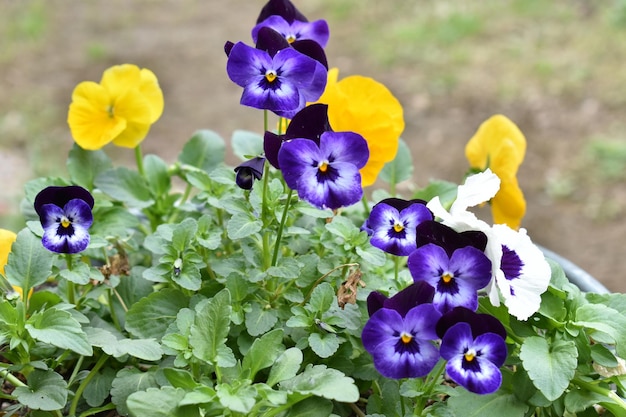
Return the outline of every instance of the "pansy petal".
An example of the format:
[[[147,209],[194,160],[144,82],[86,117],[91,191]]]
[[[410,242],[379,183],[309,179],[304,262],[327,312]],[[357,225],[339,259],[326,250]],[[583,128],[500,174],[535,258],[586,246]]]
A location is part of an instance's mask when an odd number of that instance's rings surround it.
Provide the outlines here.
[[[442,273],[448,269],[449,259],[444,249],[439,246],[432,244],[428,244],[417,249],[409,255],[407,265],[415,282],[423,280],[434,286],[438,283]]]
[[[513,145],[513,151],[509,155],[510,161],[519,166],[522,162],[524,158],[526,147],[526,140],[523,134],[515,124],[509,119],[502,115],[494,115],[481,124],[478,130],[468,142],[465,149],[466,156],[472,167],[483,169],[488,167],[490,153],[497,149],[502,145],[503,141],[510,141]]]
[[[329,161],[347,162],[359,168],[363,167],[367,161],[369,156],[369,151],[366,140],[359,134],[352,132],[336,132],[329,131],[322,133],[320,139],[320,149],[324,155],[328,155]]]
[[[144,140],[147,135],[149,131],[151,126],[150,124],[146,124],[129,122],[126,129],[112,141],[114,145],[127,148],[134,148],[138,145]]]
[[[422,281],[411,284],[390,298],[383,301],[384,307],[396,310],[403,318],[413,308],[422,304],[432,303],[435,290],[432,286]]]
[[[473,247],[469,246],[455,250],[450,259],[450,269],[453,271],[466,282],[470,283],[473,288],[477,290],[485,287],[491,279],[491,262],[483,252]]]
[[[319,208],[325,208],[336,209],[354,204],[362,199],[363,191],[361,185],[360,176],[358,171],[354,165],[347,163],[335,163],[329,170],[333,178],[328,179],[320,179],[318,176],[318,169],[314,167],[307,169],[307,174],[304,174],[298,182],[298,195],[305,200]]]
[[[247,45],[242,42],[238,42],[232,48],[229,55],[226,68],[229,78],[236,84],[244,88],[251,83],[258,82],[262,70],[272,69],[272,60],[268,53]]]
[[[516,178],[513,178],[511,181],[503,182],[499,191],[491,201],[493,220],[495,224],[505,224],[514,229],[518,229],[525,214],[526,210],[526,202],[522,191],[519,186]]]
[[[362,331],[362,339],[365,349],[370,352],[374,350],[379,345],[391,339],[395,340],[398,338],[393,335],[402,332],[403,328],[403,320],[399,313],[393,310],[385,308],[383,308],[376,311],[369,319]]]
[[[446,364],[446,371],[448,375],[452,380],[461,385],[469,391],[478,394],[489,394],[498,390],[502,382],[502,375],[498,367],[489,361],[476,358],[470,369],[467,369],[467,365],[464,362],[463,356],[456,356]]]
[[[84,228],[87,229],[92,225],[93,221],[93,215],[91,209],[87,203],[80,199],[72,199],[64,206],[63,211],[65,215],[72,220],[73,225],[79,225]]]
[[[94,204],[94,200],[89,191],[79,186],[49,186],[39,192],[35,198],[34,204],[34,208],[37,214],[41,216],[41,210],[44,204],[53,204],[59,207],[63,207],[68,202],[73,199],[80,199],[84,201],[93,209]]]
[[[146,100],[151,110],[151,118],[149,122],[152,124],[158,120],[163,113],[164,103],[163,93],[159,85],[156,75],[148,69],[144,68],[140,70],[141,81],[140,79],[139,90]]]
[[[16,240],[17,236],[14,232],[4,229],[0,229],[0,275],[4,275],[4,269],[8,261],[8,257],[13,243]]]
[[[320,151],[314,141],[306,139],[293,139],[282,144],[278,153],[278,159],[282,174],[288,186],[292,189],[296,190],[305,170],[310,169],[311,165],[315,164],[314,172],[317,170],[316,165],[321,158]]]
[[[123,64],[111,67],[104,71],[100,84],[108,91],[111,96],[116,97],[123,96],[128,90],[135,89],[140,85],[141,79],[140,69],[136,65],[128,64]]]

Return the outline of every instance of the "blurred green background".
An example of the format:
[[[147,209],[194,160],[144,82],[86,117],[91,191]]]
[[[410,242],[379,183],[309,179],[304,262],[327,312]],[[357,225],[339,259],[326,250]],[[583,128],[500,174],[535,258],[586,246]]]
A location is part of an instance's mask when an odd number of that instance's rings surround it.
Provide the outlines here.
[[[332,36],[327,51],[330,65],[340,68],[340,77],[355,74],[370,76],[386,84],[404,105],[407,125],[403,138],[410,146],[415,163],[414,184],[404,184],[401,190],[408,196],[415,186],[424,186],[431,177],[460,182],[468,167],[464,157],[464,146],[483,120],[496,113],[505,114],[521,128],[528,140],[527,157],[518,175],[529,204],[524,224],[533,240],[571,259],[614,290],[626,291],[624,244],[626,240],[626,140],[625,136],[626,94],[626,0],[518,0],[450,1],[296,0],[295,4],[310,19],[328,19]],[[262,112],[238,105],[241,90],[226,77],[223,47],[225,40],[251,42],[249,33],[264,1],[240,0],[99,0],[87,1],[45,0],[0,1],[0,227],[18,230],[24,225],[19,211],[23,183],[40,175],[65,175],[65,156],[73,143],[65,120],[73,86],[84,80],[98,81],[108,66],[127,62],[152,69],[160,80],[165,96],[165,111],[143,144],[144,152],[157,153],[167,161],[174,161],[182,144],[199,128],[213,129],[228,139],[236,128],[262,132]],[[110,147],[104,149],[122,164],[132,163],[133,151]]]

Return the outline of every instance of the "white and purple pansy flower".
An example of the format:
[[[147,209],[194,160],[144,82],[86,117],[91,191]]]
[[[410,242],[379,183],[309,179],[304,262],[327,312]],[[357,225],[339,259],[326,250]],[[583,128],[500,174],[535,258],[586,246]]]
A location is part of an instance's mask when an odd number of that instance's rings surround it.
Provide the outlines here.
[[[484,314],[477,314],[472,311],[459,307],[443,315],[437,324],[437,333],[442,340],[440,350],[441,357],[448,361],[446,365],[446,372],[451,379],[471,392],[479,394],[489,394],[498,390],[502,382],[502,375],[500,369],[507,357],[507,348],[505,343],[506,331],[500,322],[492,316]]]
[[[290,44],[302,40],[311,40],[317,42],[322,48],[327,45],[329,38],[329,27],[327,22],[322,19],[311,22],[307,22],[296,20],[289,22],[283,17],[279,15],[272,15],[258,24],[252,30],[252,39],[256,43],[259,30],[263,27],[269,27],[280,33]]]
[[[551,269],[540,249],[532,242],[525,229],[516,231],[505,225],[494,225],[492,228],[494,237],[502,247],[502,254],[496,267],[495,281],[498,289],[510,314],[521,320],[526,320],[539,309],[541,302],[541,294],[546,291],[549,285],[551,276]],[[499,305],[499,300],[496,292],[490,299],[493,305]]]
[[[269,28],[262,28],[259,32],[259,41],[268,46],[254,48],[241,42],[226,46],[228,57],[226,69],[229,77],[232,81],[243,88],[241,104],[256,108],[269,110],[280,116],[291,118],[309,102],[317,101],[325,90],[327,69],[318,61],[290,47],[281,35]]]
[[[417,248],[416,241],[416,230],[418,225],[423,222],[433,219],[433,215],[422,200],[411,200],[409,201],[397,198],[389,198],[381,201],[373,207],[366,224],[365,228],[371,235],[370,243],[374,246],[388,253],[399,256],[407,256]]]
[[[41,191],[36,197],[34,203],[34,208],[40,219],[43,229],[42,245],[51,252],[71,254],[80,252],[86,249],[90,241],[88,230],[93,222],[92,209],[94,205],[94,199],[86,189],[78,186],[50,186]]]
[[[310,139],[298,138],[283,142],[278,154],[278,159],[284,179],[290,188],[297,191],[300,198],[319,208],[325,208],[336,209],[354,204],[362,198],[363,192],[359,169],[365,165],[369,157],[369,152],[367,143],[361,135],[353,132],[334,132],[328,131],[321,134],[319,142]]]
[[[378,293],[372,292],[368,298],[368,308],[370,312],[370,318],[363,328],[362,341],[365,348],[372,356],[375,367],[384,377],[397,379],[421,377],[429,373],[438,361],[440,356],[434,340],[438,339],[435,327],[441,315],[437,309],[429,302],[433,295],[433,288],[423,282],[408,287],[389,299]]]
[[[457,233],[441,224],[442,229],[447,236],[438,243],[427,243],[420,246],[409,255],[407,263],[410,272],[415,282],[425,281],[436,289],[433,303],[442,314],[458,306],[462,306],[476,311],[478,305],[478,291],[488,285],[491,280],[492,270],[492,264],[482,250],[472,246],[464,246],[467,236]],[[431,223],[430,228],[434,227]]]

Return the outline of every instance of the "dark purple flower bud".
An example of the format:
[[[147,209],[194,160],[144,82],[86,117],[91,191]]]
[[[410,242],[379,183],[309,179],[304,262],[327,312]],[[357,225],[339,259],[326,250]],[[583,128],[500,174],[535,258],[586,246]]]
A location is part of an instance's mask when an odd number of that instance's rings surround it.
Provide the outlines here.
[[[236,175],[236,183],[240,188],[248,190],[252,189],[254,180],[260,180],[263,174],[265,159],[264,157],[256,157],[246,161],[234,168]]]

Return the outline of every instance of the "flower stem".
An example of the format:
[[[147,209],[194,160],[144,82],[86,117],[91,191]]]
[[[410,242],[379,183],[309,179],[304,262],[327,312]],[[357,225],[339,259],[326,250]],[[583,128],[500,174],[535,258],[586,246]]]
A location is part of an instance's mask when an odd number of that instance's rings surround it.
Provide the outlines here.
[[[431,396],[433,391],[439,380],[439,378],[442,374],[444,372],[446,361],[442,359],[440,359],[431,372],[428,374],[423,391],[423,393],[418,399],[415,406],[413,416],[421,416],[424,409],[427,403]]]
[[[285,204],[283,213],[281,219],[280,225],[277,233],[271,265],[271,266],[275,266],[277,261],[278,254],[280,249],[280,243],[285,223],[286,223],[287,214],[290,206],[290,202],[292,197],[293,191],[292,189],[289,189],[287,196],[287,199]]]
[[[89,383],[95,376],[99,370],[106,362],[109,357],[109,355],[103,353],[89,373],[85,379],[81,383],[77,389],[69,410],[69,416],[74,417],[76,414],[76,410],[79,401],[82,396],[82,394],[86,387]]]
[[[143,154],[142,156],[141,144],[138,144],[134,149],[137,168],[138,171],[141,176],[144,177]]]
[[[1,369],[0,372],[0,378],[1,376],[3,380],[5,380],[15,387],[26,387],[27,385],[21,381],[7,370],[8,369]]]
[[[607,397],[614,404],[626,412],[626,403],[623,398],[622,398],[610,389],[603,388],[596,384],[591,383],[583,380],[579,378],[575,378],[571,381],[580,387]]]
[[[74,305],[75,305],[75,289],[74,284],[72,281],[68,280],[67,279],[66,284],[68,303]],[[72,269],[72,258],[71,254],[66,254],[65,259],[66,257],[66,262],[67,268],[70,272]]]

